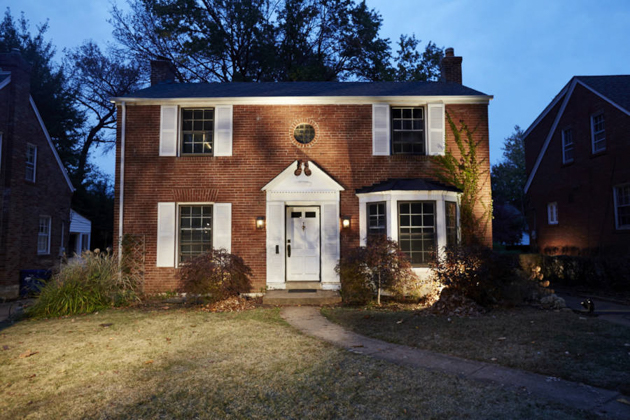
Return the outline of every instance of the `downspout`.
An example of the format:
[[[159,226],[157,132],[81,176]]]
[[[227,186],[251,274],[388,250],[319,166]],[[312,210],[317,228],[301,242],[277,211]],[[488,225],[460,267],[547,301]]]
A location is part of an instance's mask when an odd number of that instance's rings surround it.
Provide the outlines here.
[[[119,223],[118,254],[119,267],[122,262],[122,248],[123,226],[124,193],[125,155],[126,124],[126,103],[122,101],[121,106],[122,110],[121,133],[120,165],[120,175],[119,198]]]

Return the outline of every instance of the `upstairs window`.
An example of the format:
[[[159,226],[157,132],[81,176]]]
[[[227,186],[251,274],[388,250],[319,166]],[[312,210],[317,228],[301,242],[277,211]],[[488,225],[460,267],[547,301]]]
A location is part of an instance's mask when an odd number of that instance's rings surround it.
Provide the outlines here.
[[[402,250],[409,258],[413,267],[427,266],[432,257],[436,247],[436,237],[435,202],[431,201],[427,202],[407,202],[399,203],[399,244]]]
[[[567,129],[562,131],[562,144],[563,164],[571,163],[574,159],[574,144],[572,134],[572,129]]]
[[[212,225],[213,209],[211,205],[195,205],[193,206],[180,206],[180,220],[179,261],[184,262],[203,253],[208,252],[212,250]]]
[[[37,154],[37,147],[31,144],[27,144],[26,155],[26,166],[25,179],[31,182],[35,182],[36,178]]]
[[[551,202],[553,203],[548,203],[547,207],[548,215],[548,223],[549,225],[553,225],[558,224],[558,209],[557,202]]]
[[[213,155],[213,142],[214,120],[214,109],[211,108],[207,109],[182,109],[182,140],[181,151],[182,155]]]
[[[379,236],[386,237],[386,224],[385,203],[382,202],[378,203],[367,203],[368,229],[368,243],[370,237],[374,237]]]
[[[424,108],[420,107],[394,107],[391,109],[392,117],[392,154],[407,154],[426,155],[425,138],[425,127]]]
[[[616,229],[630,229],[630,184],[623,185],[614,187],[614,199],[615,209]]]
[[[601,152],[606,150],[605,122],[603,112],[602,114],[593,115],[591,118],[592,144],[592,152],[593,154]]]
[[[458,243],[458,228],[457,209],[457,205],[455,202],[445,201],[446,235],[446,244],[447,248],[455,247]]]
[[[46,255],[50,254],[50,248],[51,226],[51,217],[47,216],[40,216],[39,221],[38,234],[37,251],[38,255]]]

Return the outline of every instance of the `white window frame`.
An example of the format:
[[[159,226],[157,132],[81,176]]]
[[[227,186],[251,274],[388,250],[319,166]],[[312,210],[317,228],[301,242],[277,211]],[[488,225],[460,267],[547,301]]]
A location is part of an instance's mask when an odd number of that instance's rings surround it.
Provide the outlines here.
[[[215,232],[214,226],[215,212],[215,202],[176,202],[176,221],[175,225],[176,229],[175,234],[175,268],[179,267],[183,264],[180,260],[181,223],[181,207],[198,206],[208,206],[212,207],[211,247],[211,249],[214,249],[215,240],[214,236]]]
[[[49,255],[51,247],[51,238],[52,234],[51,230],[52,224],[52,219],[50,216],[40,215],[38,221],[38,226],[37,249],[37,255]],[[44,249],[40,248],[40,238],[46,237],[46,248]],[[42,233],[41,230],[42,226],[42,222],[45,223],[46,228],[48,232]]]
[[[574,154],[575,150],[575,144],[573,140],[573,134],[571,128],[567,128],[562,131],[562,156],[563,164],[573,163],[575,157],[567,158],[567,152],[570,151]],[[568,141],[566,140],[570,140],[570,144]]]
[[[452,191],[443,191],[433,190],[429,191],[388,191],[356,194],[359,199],[359,222],[360,246],[366,246],[367,230],[367,203],[385,202],[386,218],[386,233],[387,237],[398,242],[398,234],[399,230],[398,221],[399,216],[398,211],[398,202],[427,201],[432,201],[436,202],[436,233],[437,249],[440,253],[446,246],[446,226],[445,201],[451,201],[457,203],[457,216],[458,238],[461,238],[460,197],[460,193]],[[424,279],[431,274],[431,269],[427,267],[413,267],[413,271]]]
[[[613,189],[614,211],[615,221],[615,226],[617,230],[626,230],[630,229],[630,224],[626,225],[619,225],[618,212],[619,207],[630,207],[630,203],[628,204],[620,204],[618,197],[618,189],[626,187],[630,187],[630,183],[625,183],[627,184],[622,184],[614,186]]]
[[[558,220],[558,206],[557,202],[551,202],[547,204],[547,208],[548,224],[551,225],[556,225],[559,223]]]
[[[178,147],[177,156],[180,157],[200,157],[204,156],[211,157],[215,157],[216,133],[216,107],[212,106],[202,107],[198,106],[194,107],[181,106],[178,108],[177,127],[177,149]],[[189,110],[191,111],[200,110],[204,111],[209,110],[213,110],[212,132],[211,147],[212,153],[184,153],[183,149],[184,145],[184,131],[183,127],[184,121],[184,112]]]
[[[3,139],[3,132],[0,132],[0,170],[2,167],[2,157]]]
[[[29,143],[27,143],[26,148],[26,169],[28,169],[32,166],[33,173],[32,178],[33,179],[29,179],[25,173],[25,178],[26,180],[34,183],[36,182],[37,160],[37,154],[38,150],[36,145]],[[29,150],[33,150],[33,160],[32,164],[28,159],[29,155]]]
[[[592,153],[595,154],[603,152],[606,150],[605,120],[603,111],[595,114],[591,115],[591,135]],[[596,125],[595,119],[602,116],[602,123],[604,127],[603,129],[596,131],[595,127]],[[596,149],[596,143],[603,143],[603,148],[600,149]],[[603,133],[603,138],[596,140],[596,136]]]
[[[429,146],[430,148],[428,130],[429,132],[428,121],[428,107],[425,103],[424,105],[391,105],[389,109],[389,116],[390,148],[390,155],[417,156],[430,156]],[[424,143],[424,153],[420,154],[414,153],[394,153],[394,134],[393,113],[395,109],[407,109],[405,108],[416,109],[421,109],[422,113],[423,126],[422,130]],[[412,129],[411,131],[417,131]]]

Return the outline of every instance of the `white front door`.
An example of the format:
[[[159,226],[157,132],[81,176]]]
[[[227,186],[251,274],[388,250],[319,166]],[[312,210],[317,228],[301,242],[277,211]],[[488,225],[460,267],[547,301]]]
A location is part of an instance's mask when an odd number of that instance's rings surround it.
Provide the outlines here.
[[[286,253],[287,281],[320,281],[320,211],[319,207],[286,207]]]

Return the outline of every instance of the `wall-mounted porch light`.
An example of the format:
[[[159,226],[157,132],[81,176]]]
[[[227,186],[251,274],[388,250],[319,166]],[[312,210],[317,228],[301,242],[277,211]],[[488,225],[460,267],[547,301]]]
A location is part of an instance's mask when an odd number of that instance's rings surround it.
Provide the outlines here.
[[[351,216],[343,216],[341,217],[342,221],[342,228],[346,229],[350,227],[351,223]]]
[[[264,229],[265,225],[265,217],[263,216],[258,216],[256,219],[256,228],[260,230]]]

